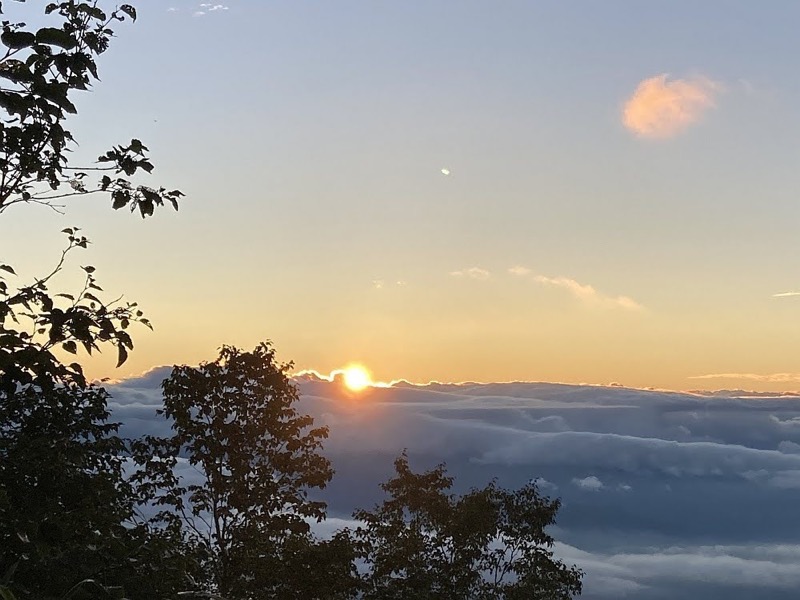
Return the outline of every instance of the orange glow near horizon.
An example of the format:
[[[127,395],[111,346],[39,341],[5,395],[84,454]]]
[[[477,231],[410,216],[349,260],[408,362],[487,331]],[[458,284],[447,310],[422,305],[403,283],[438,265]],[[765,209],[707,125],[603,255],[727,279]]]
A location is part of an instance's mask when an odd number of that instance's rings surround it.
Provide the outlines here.
[[[371,376],[367,369],[360,365],[350,365],[342,371],[345,385],[350,391],[359,392],[372,385]]]

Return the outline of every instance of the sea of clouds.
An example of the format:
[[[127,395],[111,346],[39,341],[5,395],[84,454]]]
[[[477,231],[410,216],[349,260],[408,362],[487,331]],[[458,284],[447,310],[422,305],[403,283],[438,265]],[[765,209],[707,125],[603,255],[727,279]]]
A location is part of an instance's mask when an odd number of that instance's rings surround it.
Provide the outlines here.
[[[331,518],[325,527],[331,529],[347,523],[354,508],[371,506],[382,498],[379,484],[391,474],[393,458],[407,448],[413,468],[424,469],[444,461],[459,490],[484,485],[493,478],[510,488],[536,478],[543,493],[563,499],[557,527],[553,528],[557,555],[585,570],[583,598],[747,600],[753,598],[794,599],[800,586],[800,396],[774,396],[733,391],[710,393],[677,393],[620,387],[531,383],[394,385],[352,394],[338,382],[306,374],[298,379],[302,409],[331,430],[324,450],[337,472],[325,494]],[[167,434],[170,426],[154,413],[161,402],[160,385],[170,369],[157,368],[144,375],[111,385],[113,418],[123,423],[123,435]]]

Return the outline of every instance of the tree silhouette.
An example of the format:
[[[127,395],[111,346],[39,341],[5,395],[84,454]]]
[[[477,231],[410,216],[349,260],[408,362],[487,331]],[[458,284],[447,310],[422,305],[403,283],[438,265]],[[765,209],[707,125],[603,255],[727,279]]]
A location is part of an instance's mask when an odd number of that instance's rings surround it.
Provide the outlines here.
[[[153,214],[155,207],[170,204],[177,210],[181,191],[147,186],[135,181],[136,174],[151,172],[154,167],[141,140],[115,146],[101,155],[95,165],[84,167],[70,163],[70,154],[76,139],[66,127],[67,116],[76,113],[75,93],[88,90],[98,77],[97,57],[107,50],[114,32],[111,25],[137,16],[134,7],[125,3],[107,14],[94,2],[65,1],[46,5],[45,10],[58,24],[28,31],[24,25],[3,20],[0,39],[0,107],[0,215],[16,204],[39,204],[59,211],[69,197],[106,193],[115,209],[128,207],[145,217]],[[135,304],[101,300],[93,266],[84,266],[86,285],[79,293],[52,293],[48,288],[52,278],[63,269],[67,255],[90,242],[75,228],[64,229],[69,242],[53,270],[28,282],[14,287],[15,269],[0,259],[0,393],[13,394],[18,385],[50,386],[55,382],[86,384],[80,364],[60,362],[52,351],[59,347],[74,355],[81,347],[90,353],[106,343],[116,346],[119,365],[125,361],[133,343],[125,330],[132,321],[149,324]]]
[[[405,453],[395,460],[395,476],[381,486],[389,497],[371,511],[359,510],[353,516],[364,524],[353,533],[367,566],[363,598],[367,600],[466,599],[517,599],[566,600],[581,592],[581,573],[554,558],[551,550],[553,540],[544,529],[554,523],[560,502],[540,496],[533,482],[513,491],[501,488],[493,483],[460,496],[449,493],[453,483],[442,465],[423,473],[413,473]]]
[[[106,392],[86,382],[80,363],[60,360],[57,350],[72,354],[114,346],[121,365],[134,345],[127,328],[134,322],[150,325],[135,303],[104,299],[92,265],[83,265],[83,288],[56,293],[51,286],[73,252],[87,247],[89,240],[76,228],[66,228],[66,247],[51,267],[38,276],[20,282],[14,268],[0,259],[0,597],[75,598],[119,596],[119,581],[129,582],[143,598],[160,594],[159,587],[144,581],[138,573],[160,572],[157,581],[170,581],[176,555],[173,538],[153,534],[135,522],[134,498],[121,469],[125,449],[108,414]],[[36,205],[59,211],[71,197],[106,193],[114,209],[127,207],[145,217],[153,215],[155,207],[169,204],[177,209],[181,191],[143,185],[137,178],[154,170],[146,147],[136,138],[102,153],[95,164],[82,167],[70,161],[76,142],[65,121],[76,112],[76,93],[89,90],[98,77],[97,58],[107,49],[114,34],[112,24],[136,18],[136,10],[126,3],[107,13],[95,2],[63,1],[43,6],[51,25],[33,30],[10,19],[0,23],[0,216],[13,206]],[[0,12],[10,4],[0,2]]]
[[[272,345],[263,342],[250,353],[228,346],[222,348],[217,360],[196,367],[178,366],[163,384],[164,408],[160,413],[172,422],[172,438],[149,437],[134,443],[134,458],[141,469],[134,477],[143,502],[160,508],[153,521],[166,529],[179,530],[198,551],[205,566],[204,580],[197,585],[201,591],[217,593],[226,598],[296,598],[292,582],[302,580],[303,565],[312,572],[315,566],[309,556],[320,558],[337,544],[317,548],[309,535],[309,522],[325,517],[325,503],[311,498],[310,491],[326,487],[333,474],[329,461],[319,453],[328,428],[313,426],[313,418],[297,413],[298,390],[287,374],[291,365],[277,363]],[[349,561],[339,570],[349,571]],[[179,469],[183,460],[189,468]]]

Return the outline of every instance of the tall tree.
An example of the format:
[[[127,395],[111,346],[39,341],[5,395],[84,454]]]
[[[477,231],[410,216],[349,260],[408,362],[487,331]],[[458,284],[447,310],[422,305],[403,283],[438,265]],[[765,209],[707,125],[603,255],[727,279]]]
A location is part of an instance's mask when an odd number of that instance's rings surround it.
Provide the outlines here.
[[[122,474],[123,444],[108,416],[106,392],[87,384],[80,363],[60,360],[58,349],[74,354],[115,346],[121,365],[134,345],[127,329],[135,321],[150,326],[135,303],[104,300],[92,266],[83,266],[83,288],[57,293],[51,288],[54,277],[64,269],[69,255],[90,243],[77,228],[66,228],[66,249],[43,274],[18,283],[15,269],[0,258],[0,594],[36,598],[109,596],[110,584],[128,578],[145,597],[153,597],[153,588],[133,574],[133,566],[146,573],[176,555],[173,538],[157,537],[133,522],[133,498]],[[182,192],[141,184],[138,177],[154,170],[146,147],[137,139],[102,152],[94,165],[79,166],[69,160],[76,143],[65,122],[76,111],[76,93],[89,90],[98,77],[98,57],[106,51],[113,36],[112,24],[136,18],[136,9],[125,3],[108,12],[96,1],[64,1],[43,5],[49,25],[32,30],[14,18],[0,22],[0,216],[13,206],[33,204],[61,211],[69,197],[106,193],[114,209],[128,207],[146,218],[158,207],[170,203],[175,209]],[[149,554],[159,556],[145,565],[142,558]],[[160,581],[171,577],[161,569]],[[0,13],[10,4],[0,1]]]
[[[450,493],[453,482],[442,465],[423,473],[413,473],[405,453],[395,460],[396,475],[381,486],[389,497],[371,511],[359,510],[353,516],[364,524],[354,534],[361,548],[366,566],[364,600],[514,599],[566,600],[581,592],[581,572],[554,558],[551,550],[554,540],[545,531],[553,523],[560,504],[539,494],[535,484],[530,483],[517,490],[506,490],[493,483],[460,496]]]
[[[145,438],[134,445],[134,457],[142,470],[134,476],[143,502],[161,508],[154,520],[167,528],[179,529],[201,553],[205,563],[205,581],[199,582],[201,591],[217,593],[226,598],[297,598],[293,585],[330,559],[336,543],[317,546],[309,535],[309,520],[322,520],[326,505],[309,494],[326,486],[333,474],[329,461],[319,453],[328,428],[314,427],[312,417],[297,413],[298,390],[287,374],[291,365],[276,362],[275,351],[269,343],[262,343],[249,353],[226,345],[215,360],[196,367],[178,366],[163,384],[164,408],[160,413],[172,422],[173,435],[169,438]],[[347,561],[341,570],[348,572],[353,563]],[[335,560],[327,566],[336,571]],[[309,599],[324,596],[304,595]]]

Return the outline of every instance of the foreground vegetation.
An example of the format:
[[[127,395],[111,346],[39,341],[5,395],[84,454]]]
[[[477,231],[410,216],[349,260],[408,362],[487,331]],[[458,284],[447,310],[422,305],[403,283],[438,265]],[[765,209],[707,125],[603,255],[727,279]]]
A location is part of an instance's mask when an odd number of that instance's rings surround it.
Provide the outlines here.
[[[85,379],[80,363],[59,358],[114,347],[121,365],[134,345],[128,330],[135,323],[150,325],[136,304],[104,300],[93,266],[83,265],[84,284],[79,290],[52,291],[53,277],[67,267],[72,254],[90,243],[77,228],[67,228],[65,249],[45,274],[19,285],[13,265],[0,263],[0,597],[19,599],[147,598],[308,599],[520,598],[565,599],[581,593],[581,573],[553,558],[547,527],[553,523],[560,503],[540,495],[534,484],[507,491],[494,483],[458,496],[451,492],[453,482],[442,465],[422,474],[412,471],[405,453],[395,460],[395,475],[382,485],[386,498],[380,505],[353,513],[357,526],[320,540],[312,526],[326,517],[326,506],[317,496],[335,474],[322,449],[328,431],[297,411],[298,390],[268,342],[249,352],[224,346],[216,360],[194,367],[177,365],[163,384],[164,408],[159,412],[173,427],[169,438],[122,439],[108,409],[108,392]],[[0,62],[0,214],[20,203],[51,207],[76,195],[107,194],[114,209],[128,208],[145,218],[166,204],[177,209],[182,192],[140,183],[138,178],[154,169],[140,140],[115,146],[86,169],[69,163],[69,150],[74,141],[64,122],[76,109],[72,96],[97,80],[97,57],[108,49],[114,24],[136,18],[135,8],[125,4],[108,13],[95,3],[68,1],[44,6],[56,25],[32,31],[6,20],[0,40],[5,50]],[[186,481],[182,464],[189,464],[194,477]]]

